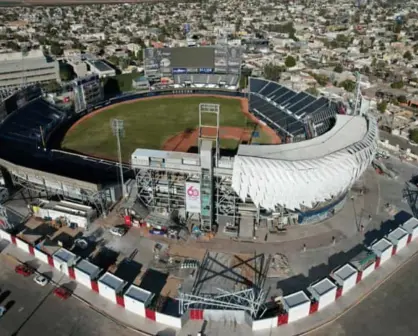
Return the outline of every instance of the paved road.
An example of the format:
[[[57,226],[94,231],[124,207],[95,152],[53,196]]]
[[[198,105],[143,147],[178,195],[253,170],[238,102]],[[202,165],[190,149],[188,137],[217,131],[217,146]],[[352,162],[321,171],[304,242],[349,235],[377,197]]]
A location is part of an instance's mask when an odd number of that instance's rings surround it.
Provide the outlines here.
[[[338,320],[328,326],[310,334],[310,336],[349,336],[353,335],[382,336],[391,335],[414,336],[418,334],[418,320],[414,314],[418,309],[418,283],[416,280],[418,276],[418,256],[416,256],[396,274],[357,306],[348,312]]]
[[[53,287],[49,285],[45,287],[41,287],[35,284],[32,277],[25,278],[14,273],[13,268],[0,257],[0,305],[11,306],[9,311],[0,319],[0,336],[11,336],[15,335],[22,336],[45,335],[70,336],[112,336],[116,335],[121,336],[132,336],[137,334],[122,327],[88,307],[83,303],[74,298],[62,301],[51,294]]]

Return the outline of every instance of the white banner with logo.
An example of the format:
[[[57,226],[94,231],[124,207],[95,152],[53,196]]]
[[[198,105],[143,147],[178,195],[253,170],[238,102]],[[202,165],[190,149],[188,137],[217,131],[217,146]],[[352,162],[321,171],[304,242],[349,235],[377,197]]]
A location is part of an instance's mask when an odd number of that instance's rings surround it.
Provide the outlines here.
[[[196,213],[200,213],[201,211],[200,187],[200,183],[196,183],[186,182],[185,186],[186,190],[186,210],[187,212]]]

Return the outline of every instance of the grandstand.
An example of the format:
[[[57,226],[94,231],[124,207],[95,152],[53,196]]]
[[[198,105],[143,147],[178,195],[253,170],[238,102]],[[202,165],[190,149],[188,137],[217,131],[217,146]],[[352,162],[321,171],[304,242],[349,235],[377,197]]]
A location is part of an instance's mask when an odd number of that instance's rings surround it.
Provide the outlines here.
[[[20,142],[24,142],[31,145],[44,146],[49,136],[54,130],[58,126],[69,116],[66,113],[56,108],[42,98],[40,97],[28,103],[11,114],[3,121],[3,127],[4,131],[0,133],[0,138],[6,138],[6,139]]]
[[[280,85],[280,84],[262,79],[250,78],[249,85],[249,102],[250,110],[259,118],[272,128],[277,129],[277,133],[281,136],[284,142],[293,142],[306,140],[323,134],[329,130],[333,124],[334,118],[338,111],[337,104],[323,97],[317,98],[305,92],[296,92]]]

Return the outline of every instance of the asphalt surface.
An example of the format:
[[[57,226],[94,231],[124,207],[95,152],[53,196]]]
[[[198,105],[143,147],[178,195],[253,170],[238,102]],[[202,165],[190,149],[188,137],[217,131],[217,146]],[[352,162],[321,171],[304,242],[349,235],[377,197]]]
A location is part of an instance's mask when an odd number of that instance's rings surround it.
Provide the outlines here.
[[[355,335],[380,336],[393,335],[412,336],[418,334],[418,320],[414,314],[418,309],[418,283],[416,280],[418,276],[418,255],[412,259],[394,275],[378,289],[371,294],[363,301],[340,318],[331,324],[308,335],[311,336],[348,336]]]
[[[4,316],[0,318],[0,336],[27,336],[40,335],[51,336],[131,336],[139,334],[120,326],[74,298],[70,298],[64,301],[59,299],[52,294],[53,286],[49,285],[42,287],[33,282],[33,276],[26,278],[15,273],[11,265],[0,258],[0,305],[7,306],[9,309]]]

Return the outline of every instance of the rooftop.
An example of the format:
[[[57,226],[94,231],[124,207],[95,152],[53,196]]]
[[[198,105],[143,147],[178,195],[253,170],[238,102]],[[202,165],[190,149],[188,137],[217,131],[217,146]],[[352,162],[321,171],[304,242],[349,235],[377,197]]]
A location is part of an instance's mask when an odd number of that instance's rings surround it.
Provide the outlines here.
[[[43,50],[31,50],[26,53],[21,52],[1,53],[0,54],[0,62],[17,61],[17,60],[21,61],[23,59],[46,58],[45,57],[42,51]]]
[[[126,296],[130,297],[138,301],[145,303],[153,296],[153,293],[150,292],[134,285],[131,285],[126,292],[125,295]]]
[[[409,232],[412,232],[417,226],[418,228],[418,219],[412,217],[403,224],[402,225],[403,228]]]
[[[311,302],[310,301],[308,297],[303,290],[298,292],[294,293],[283,297],[283,301],[286,306],[290,308],[295,307],[307,302]]]
[[[376,243],[372,245],[372,249],[375,251],[383,252],[392,247],[393,246],[391,242],[384,238],[383,238],[377,242]]]
[[[114,69],[104,62],[100,60],[89,60],[89,63],[94,66],[97,70],[104,72],[105,71],[110,71],[114,70]]]
[[[91,275],[97,274],[100,269],[99,267],[93,264],[86,260],[83,259],[74,267],[86,274]]]
[[[186,158],[197,159],[195,160],[199,159],[199,154],[177,152],[158,150],[146,149],[138,148],[132,153],[132,157],[146,157],[164,159],[176,159],[180,160]]]
[[[343,281],[344,281],[352,276],[357,273],[356,269],[352,266],[348,264],[347,264],[343,266],[333,273],[334,278],[338,278]]]
[[[337,287],[330,279],[326,278],[322,280],[309,287],[320,296],[321,296],[327,293]]]
[[[115,290],[117,290],[122,286],[124,285],[125,281],[108,272],[106,272],[99,280],[99,282]]]
[[[395,230],[388,234],[388,239],[393,243],[398,241],[408,235],[408,232],[403,229],[400,227],[399,227],[395,229]]]
[[[53,258],[54,257],[66,263],[69,263],[75,261],[77,258],[77,256],[73,253],[63,248],[61,248],[53,254]]]
[[[326,156],[350,146],[351,145],[364,139],[367,133],[368,126],[366,118],[357,116],[341,115],[337,115],[335,124],[333,128],[322,135],[311,139],[299,142],[286,144],[263,146],[239,145],[238,155],[262,157],[270,159],[277,159],[289,161],[300,160],[309,160]]]

